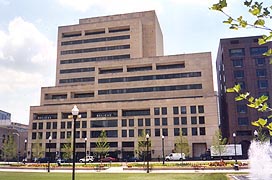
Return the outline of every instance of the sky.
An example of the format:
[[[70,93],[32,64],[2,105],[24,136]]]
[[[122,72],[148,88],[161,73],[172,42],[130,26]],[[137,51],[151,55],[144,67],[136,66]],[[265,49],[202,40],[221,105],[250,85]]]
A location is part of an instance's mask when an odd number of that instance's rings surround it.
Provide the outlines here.
[[[168,55],[203,52],[211,52],[215,73],[215,60],[220,39],[224,38],[239,37],[265,34],[265,32],[250,29],[234,31],[229,29],[227,25],[221,22],[227,18],[222,13],[210,10],[209,7],[220,0],[44,0],[40,1],[36,0],[0,0],[0,110],[11,113],[11,121],[21,123],[28,124],[29,120],[29,116],[30,106],[39,106],[40,102],[40,95],[41,87],[55,86],[57,43],[57,34],[58,26],[78,24],[80,18],[94,17],[151,10],[155,10],[161,27],[164,39],[164,54]],[[236,16],[246,12],[242,5],[244,0],[229,0],[229,6],[226,11]]]

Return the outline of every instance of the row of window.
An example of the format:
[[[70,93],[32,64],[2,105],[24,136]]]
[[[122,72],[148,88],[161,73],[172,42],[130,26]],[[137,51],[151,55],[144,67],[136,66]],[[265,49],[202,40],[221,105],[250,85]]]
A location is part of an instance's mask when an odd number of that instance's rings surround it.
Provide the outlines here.
[[[122,115],[123,117],[128,116],[148,116],[152,113],[150,113],[150,109],[139,109],[137,110],[122,110]],[[116,110],[114,111],[91,111],[91,116],[92,118],[99,117],[118,117],[118,111]],[[33,115],[33,119],[36,120],[56,119],[58,119],[58,115],[57,113],[47,114],[42,114],[34,113]],[[190,106],[190,113],[193,114],[200,113],[198,114],[204,113],[204,105],[199,105],[197,106],[194,105]],[[173,109],[173,114],[177,115],[178,114],[187,114],[187,108],[186,106],[182,106],[178,107],[179,106],[174,106]],[[167,107],[154,107],[154,114],[155,116],[160,115],[167,115]],[[71,114],[71,113],[62,112],[61,118],[64,119],[68,119]],[[87,118],[87,112],[80,112],[81,118]]]
[[[100,90],[98,91],[98,95],[113,94],[118,94],[133,93],[137,93],[152,92],[169,91],[186,90],[198,89],[202,89],[202,84],[189,84],[185,85],[181,85],[167,86],[147,87],[139,88],[134,88],[118,89]]]
[[[255,60],[255,65],[258,66],[264,66],[266,63],[266,59],[264,57],[260,57],[258,58],[254,58]],[[241,67],[242,67],[244,66],[243,59],[233,59],[232,61],[233,67],[238,67],[236,68]]]
[[[191,135],[194,136],[202,135],[206,135],[206,131],[205,127],[201,127],[197,128],[198,127],[194,127],[192,128],[191,129]],[[155,137],[159,137],[163,135],[168,137],[168,129],[166,128],[155,128],[154,131],[154,135]],[[121,137],[135,137],[135,129],[123,129],[121,133]],[[188,136],[188,128],[174,128],[174,132],[173,135],[176,136],[180,136],[180,133],[182,133],[182,136]],[[118,130],[105,130],[107,138],[118,138]],[[60,134],[60,139],[64,139],[69,138],[71,137],[72,133],[71,131],[61,131]],[[87,131],[76,131],[76,135],[75,133],[76,138],[88,138],[87,135]],[[152,135],[151,129],[138,129],[137,135],[138,137],[142,136],[143,132],[148,133],[151,137]],[[38,139],[42,139],[43,137],[43,132],[32,132],[32,138],[33,140]],[[96,130],[98,131],[90,131],[90,138],[97,138],[101,135],[101,130]],[[46,132],[46,138],[48,139],[49,135],[53,138],[51,139],[57,139],[57,133],[59,132]]]
[[[59,82],[60,84],[69,83],[73,83],[88,82],[93,82],[94,81],[94,77],[84,77],[80,78],[76,78],[64,79],[60,79]]]
[[[114,78],[110,78],[100,79],[99,78],[98,83],[108,83],[125,82],[139,81],[154,80],[171,79],[181,78],[196,77],[201,77],[201,72],[191,72],[187,73],[182,73],[168,74],[156,75],[138,76],[126,77]]]
[[[114,46],[98,47],[93,48],[81,49],[67,50],[61,51],[61,55],[73,54],[86,53],[94,52],[105,51],[117,50],[124,49],[130,49],[130,45],[129,44],[127,45],[122,45]]]
[[[267,72],[266,69],[256,69],[256,76],[259,77],[266,77],[267,76]],[[233,74],[235,75],[233,76],[237,79],[242,78],[244,78],[245,74],[244,76],[244,71],[242,70],[235,70]]]
[[[122,35],[124,36],[120,36],[104,37],[97,38],[87,39],[79,40],[69,41],[61,42],[61,46],[70,45],[80,44],[91,43],[99,42],[112,41],[119,40],[130,39],[130,35]]]
[[[65,64],[82,63],[90,62],[103,61],[115,60],[122,59],[130,59],[130,54],[125,54],[123,55],[107,56],[92,57],[88,58],[84,58],[72,59],[64,60],[60,60],[60,64]]]
[[[250,50],[250,55],[254,56],[257,55],[263,55],[263,53],[265,53],[268,49],[268,47],[266,46],[264,47],[251,47]],[[229,49],[229,55],[230,57],[241,56],[245,56],[245,49],[243,48],[237,48],[233,49]]]
[[[76,73],[89,72],[95,71],[95,68],[93,67],[90,67],[86,68],[81,68],[67,69],[62,69],[60,70],[60,74],[72,73]]]
[[[122,127],[135,127],[135,120],[137,123],[138,127],[149,126],[151,126],[151,119],[149,118],[140,118],[136,120],[132,119],[122,119],[121,124]],[[94,120],[90,121],[90,126],[91,128],[112,127],[118,127],[118,120],[116,119],[112,119],[110,120]],[[203,116],[191,116],[191,123],[192,125],[197,124],[205,124],[205,117]],[[154,120],[153,124],[156,126],[167,126],[168,124],[168,118],[154,118]],[[176,125],[187,125],[187,117],[174,117],[173,120],[173,124]],[[61,122],[61,129],[71,129],[72,127],[72,121],[69,121],[65,122]],[[44,124],[45,123],[42,122],[38,123],[32,123],[32,129],[34,130],[38,129],[42,129],[44,128]],[[87,121],[76,121],[76,128],[87,128]],[[57,129],[57,122],[46,122],[46,129]]]

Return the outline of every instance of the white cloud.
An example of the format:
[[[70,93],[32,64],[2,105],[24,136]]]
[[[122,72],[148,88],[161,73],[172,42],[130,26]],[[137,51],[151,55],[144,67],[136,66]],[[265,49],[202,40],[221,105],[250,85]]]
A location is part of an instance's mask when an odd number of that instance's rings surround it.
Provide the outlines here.
[[[24,123],[28,123],[29,109],[31,105],[38,105],[39,101],[40,88],[43,86],[50,86],[54,85],[56,58],[56,46],[49,40],[31,23],[26,21],[20,17],[16,17],[10,22],[7,29],[0,29],[0,86],[1,102],[6,102],[0,104],[0,109],[2,109],[12,113],[12,121]]]
[[[161,0],[147,0],[149,1],[143,0],[132,1],[130,0],[106,0],[100,1],[102,0],[78,0],[76,1],[72,0],[58,0],[59,3],[64,6],[69,7],[77,11],[86,12],[87,10],[98,8],[107,13],[117,12],[120,13],[133,12],[138,11],[151,10],[155,10],[158,12],[162,11],[163,7],[162,2]]]

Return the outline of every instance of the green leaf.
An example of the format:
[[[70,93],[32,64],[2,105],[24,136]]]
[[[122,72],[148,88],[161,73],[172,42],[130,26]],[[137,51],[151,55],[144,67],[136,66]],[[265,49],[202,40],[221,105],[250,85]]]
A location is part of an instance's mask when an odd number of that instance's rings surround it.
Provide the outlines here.
[[[235,97],[235,101],[240,101],[244,99],[244,98],[240,96],[236,96],[238,97]]]
[[[268,119],[272,118],[272,114],[267,117]]]
[[[270,136],[272,136],[272,131],[270,129],[269,132]]]
[[[260,126],[264,127],[267,123],[267,120],[260,118],[259,118],[257,122],[261,125]]]
[[[271,56],[272,54],[272,49],[271,48],[266,52],[262,54],[265,56]]]
[[[251,97],[247,100],[251,103],[253,103],[254,99],[255,98]]]
[[[226,92],[231,93],[236,91],[232,88],[227,88]]]
[[[270,123],[266,126],[271,132],[272,128],[272,123]]]
[[[250,123],[254,126],[260,127],[259,126],[261,125],[257,122],[259,121],[254,121]]]
[[[272,64],[272,58],[269,59],[269,64]]]
[[[238,84],[234,86],[233,89],[235,92],[239,93],[241,89],[241,88],[240,84]]]
[[[245,6],[249,7],[251,5],[252,1],[253,0],[249,1],[245,1],[244,4]]]
[[[258,40],[258,44],[261,45],[266,43],[266,42],[263,38],[259,38]]]
[[[264,26],[265,25],[265,21],[263,19],[259,19],[255,21],[254,24],[254,25],[259,26]]]
[[[252,104],[247,104],[248,107],[252,108],[256,108],[256,105],[251,103]]]
[[[253,8],[248,11],[253,15],[255,16],[259,14],[260,14],[260,9],[256,7]]]

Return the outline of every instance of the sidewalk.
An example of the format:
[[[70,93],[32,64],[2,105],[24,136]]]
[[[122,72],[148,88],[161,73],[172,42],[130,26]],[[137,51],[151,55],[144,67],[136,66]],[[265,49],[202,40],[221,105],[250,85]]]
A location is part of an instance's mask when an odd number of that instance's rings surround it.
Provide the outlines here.
[[[150,170],[150,173],[225,173],[229,174],[236,173],[247,173],[250,171],[247,169],[242,169],[237,171],[232,169],[227,169],[211,170],[205,169],[207,170],[174,170],[168,169],[170,170]],[[110,167],[110,168],[103,170],[96,170],[92,169],[88,170],[76,169],[76,173],[146,173],[146,170],[140,169],[138,170],[121,167]],[[19,172],[47,172],[47,168],[41,169],[36,169],[16,168],[0,168],[0,171]],[[50,169],[50,172],[72,172],[72,169]]]

